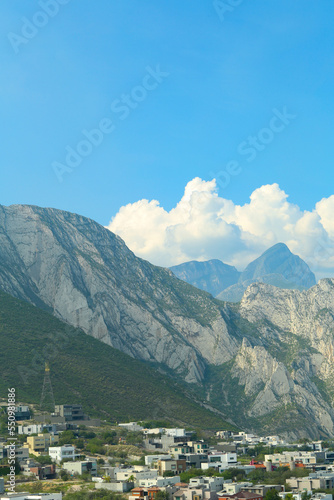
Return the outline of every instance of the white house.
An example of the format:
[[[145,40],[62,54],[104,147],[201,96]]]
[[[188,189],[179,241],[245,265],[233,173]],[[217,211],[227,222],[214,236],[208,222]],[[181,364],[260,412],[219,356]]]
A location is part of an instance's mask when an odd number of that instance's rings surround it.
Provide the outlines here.
[[[55,433],[57,429],[56,425],[54,424],[49,424],[51,425],[45,424],[33,424],[29,425],[18,425],[18,434],[21,435],[26,435],[37,434],[42,433],[45,428],[48,432],[52,432]]]
[[[89,473],[93,476],[97,476],[97,463],[95,459],[91,460],[79,461],[71,462],[65,462],[62,467],[62,468],[66,470],[72,474],[77,474],[81,475],[88,472]]]
[[[165,435],[173,437],[188,437],[186,436],[193,433],[188,433],[184,430],[186,429],[178,428],[165,428],[164,431]]]
[[[170,486],[180,482],[180,477],[178,476],[169,477],[157,476],[156,478],[148,479],[142,479],[138,481],[138,487],[148,488],[152,486],[156,486],[160,488]]]
[[[223,489],[224,482],[224,478],[222,477],[217,477],[202,476],[198,477],[190,478],[189,485],[190,488],[195,487],[202,487],[202,486],[211,491],[219,491]]]
[[[115,479],[118,481],[128,481],[131,476],[135,477],[134,478],[135,483],[138,484],[140,480],[152,479],[156,479],[158,475],[158,471],[155,469],[138,470],[134,469],[126,468],[128,469],[120,469],[122,470],[116,472],[115,475]]]
[[[235,453],[222,453],[215,452],[208,454],[207,461],[208,462],[202,462],[201,464],[201,468],[205,470],[211,467],[218,467],[223,469],[229,467],[233,467],[237,466],[237,454]]]
[[[59,463],[63,460],[75,460],[76,455],[75,452],[75,447],[69,444],[64,445],[56,447],[50,447],[49,450],[49,456],[58,463]]]
[[[157,460],[170,459],[172,458],[171,455],[167,454],[162,454],[160,455],[146,455],[145,458],[145,465],[149,467],[151,467],[153,463],[159,461]]]
[[[16,500],[62,500],[62,493],[39,493],[35,494],[24,492],[20,493],[17,493],[5,495],[0,495],[0,500],[9,500],[7,499]]]

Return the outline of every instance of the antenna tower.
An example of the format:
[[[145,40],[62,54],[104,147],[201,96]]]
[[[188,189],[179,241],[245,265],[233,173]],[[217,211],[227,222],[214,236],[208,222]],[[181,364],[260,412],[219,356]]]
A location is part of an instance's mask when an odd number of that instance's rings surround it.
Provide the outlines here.
[[[40,410],[49,413],[53,413],[55,410],[55,403],[53,391],[51,382],[50,373],[50,368],[48,363],[46,361],[45,366],[45,372],[43,385],[40,403]]]

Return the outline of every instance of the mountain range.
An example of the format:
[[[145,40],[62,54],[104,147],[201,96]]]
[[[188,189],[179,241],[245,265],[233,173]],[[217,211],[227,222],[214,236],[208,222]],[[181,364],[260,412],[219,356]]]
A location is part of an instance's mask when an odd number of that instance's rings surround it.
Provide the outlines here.
[[[334,279],[325,279],[307,290],[281,289],[258,281],[249,285],[239,303],[224,302],[176,277],[171,270],[155,266],[135,256],[120,238],[92,220],[72,213],[26,205],[16,205],[9,207],[0,206],[0,289],[7,294],[30,303],[105,344],[151,366],[183,387],[197,405],[203,404],[240,428],[257,432],[279,433],[291,437],[334,437],[333,383],[334,323]],[[279,274],[284,272],[287,280],[303,279],[306,287],[309,283],[296,267],[303,261],[297,259],[293,265],[288,253],[288,263],[282,260]],[[253,279],[259,271],[271,274],[272,267],[265,265],[271,260],[267,257],[248,270]]]
[[[249,264],[243,272],[239,272],[235,267],[227,265],[218,260],[212,260],[204,262],[193,261],[174,266],[170,268],[177,277],[199,288],[209,292],[214,296],[221,300],[233,302],[239,302],[248,286],[253,283],[260,282],[268,284],[285,289],[296,289],[300,290],[307,289],[316,284],[315,276],[308,266],[299,256],[292,254],[288,247],[282,243],[278,243],[267,250],[259,257]]]

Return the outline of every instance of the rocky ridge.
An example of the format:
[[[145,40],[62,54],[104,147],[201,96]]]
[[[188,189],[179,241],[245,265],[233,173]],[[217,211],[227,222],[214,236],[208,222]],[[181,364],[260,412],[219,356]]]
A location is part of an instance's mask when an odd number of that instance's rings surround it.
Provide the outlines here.
[[[71,213],[31,206],[0,207],[0,288],[7,293],[49,310],[57,317],[83,329],[86,333],[134,357],[152,363],[173,376],[190,383],[209,405],[216,408],[243,428],[272,432],[298,437],[322,437],[334,435],[333,390],[334,279],[322,280],[307,291],[285,290],[257,282],[248,287],[239,305],[224,303],[176,278],[170,270],[157,267],[136,257],[118,237],[92,220]]]

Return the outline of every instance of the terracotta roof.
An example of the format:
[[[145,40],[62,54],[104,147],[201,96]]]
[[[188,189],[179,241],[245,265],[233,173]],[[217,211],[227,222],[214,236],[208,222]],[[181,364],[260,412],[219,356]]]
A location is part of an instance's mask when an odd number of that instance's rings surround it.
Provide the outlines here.
[[[260,498],[258,497],[263,498],[260,494],[255,493],[246,491],[241,491],[241,492],[230,495],[226,494],[223,494],[219,495],[219,498],[228,498],[236,500],[239,499],[243,499],[250,500]]]

